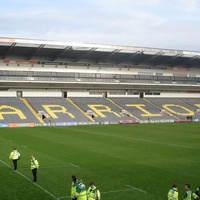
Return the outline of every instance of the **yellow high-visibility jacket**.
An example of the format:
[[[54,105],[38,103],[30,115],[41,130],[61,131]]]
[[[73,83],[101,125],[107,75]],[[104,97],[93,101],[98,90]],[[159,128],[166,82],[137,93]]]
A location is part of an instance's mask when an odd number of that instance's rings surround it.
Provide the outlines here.
[[[185,191],[183,198],[185,200],[191,200],[192,198],[192,191],[189,189]]]
[[[76,187],[76,192],[75,196],[77,197],[77,200],[87,200],[86,188],[84,184],[83,183],[79,183]]]
[[[100,200],[100,192],[98,188],[94,186],[93,188],[89,187],[87,191],[87,194],[88,200]]]
[[[35,159],[33,159],[35,160],[31,159],[31,170],[36,169],[34,168],[39,168],[39,162]]]
[[[76,196],[76,187],[78,184],[77,180],[76,182],[72,182],[71,189],[71,198],[77,197]]]
[[[173,188],[169,190],[168,195],[168,200],[178,200],[178,196],[179,194],[177,188]]]
[[[10,154],[9,159],[15,160],[19,159],[20,155],[20,154],[17,150],[13,150]]]

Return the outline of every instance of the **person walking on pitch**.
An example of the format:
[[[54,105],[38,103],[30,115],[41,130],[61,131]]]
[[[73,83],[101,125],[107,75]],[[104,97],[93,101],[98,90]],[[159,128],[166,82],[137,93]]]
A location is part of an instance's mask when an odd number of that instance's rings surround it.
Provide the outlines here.
[[[20,161],[20,154],[16,149],[15,147],[12,152],[10,154],[9,159],[12,159],[14,168],[14,170],[17,170],[17,163],[19,159]]]
[[[37,182],[37,169],[39,168],[39,164],[35,157],[33,156],[31,156],[31,168],[33,176],[33,182]]]

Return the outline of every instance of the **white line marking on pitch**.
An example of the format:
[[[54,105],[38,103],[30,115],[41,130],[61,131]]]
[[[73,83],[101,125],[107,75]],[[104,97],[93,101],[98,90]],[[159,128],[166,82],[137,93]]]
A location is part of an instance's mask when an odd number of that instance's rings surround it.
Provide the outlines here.
[[[63,199],[67,199],[72,197],[70,196],[61,196],[63,197],[58,197],[58,200]]]
[[[139,188],[134,187],[130,185],[126,185],[129,187],[135,190],[145,193],[147,193],[147,192]]]
[[[34,183],[34,185],[41,189],[43,191],[48,194],[55,199],[58,200],[58,198],[56,197],[51,193],[36,183]],[[14,171],[16,172],[21,176],[27,180],[31,182],[32,182],[30,179],[18,171]],[[11,169],[13,168],[6,163],[1,160],[0,161],[2,163]]]
[[[25,148],[29,148],[27,146],[23,145],[21,145]]]
[[[110,193],[115,193],[122,192],[131,191],[135,189],[125,189],[121,190],[114,190],[112,191],[100,192],[105,194]]]
[[[72,163],[68,163],[71,165],[75,167],[81,167]]]
[[[110,191],[100,192],[103,194],[115,193],[122,192],[131,191],[135,190],[140,192],[147,193],[147,192],[141,189],[128,185],[125,186],[129,187],[129,189],[125,189],[117,190]],[[72,197],[68,196],[61,196],[63,197],[58,197],[59,200],[62,199],[67,199]]]
[[[171,146],[185,148],[196,149],[200,149],[195,147],[184,145],[182,145],[170,143],[166,143],[152,140],[147,140],[143,139],[135,138],[120,136],[109,134],[98,132],[89,131],[76,129],[74,128],[68,128],[68,129],[77,131],[82,132],[91,133],[93,134],[104,135],[112,137],[116,137],[124,139],[133,140],[137,141],[146,142],[158,144],[168,145]]]
[[[13,141],[9,140],[7,141],[11,142]]]
[[[42,166],[38,167],[41,169],[42,168],[46,169],[44,168],[57,168],[66,167],[70,167],[74,165],[71,165],[71,163],[64,165],[47,166]],[[21,169],[17,169],[20,170],[26,170],[31,168],[19,168]]]

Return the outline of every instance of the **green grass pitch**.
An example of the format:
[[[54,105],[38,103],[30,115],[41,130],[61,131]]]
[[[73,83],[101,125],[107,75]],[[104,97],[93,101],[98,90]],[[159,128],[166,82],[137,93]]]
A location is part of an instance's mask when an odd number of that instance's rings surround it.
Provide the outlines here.
[[[169,189],[173,183],[178,183],[180,199],[182,199],[185,183],[190,183],[193,191],[200,185],[199,175],[200,161],[199,157],[200,143],[200,123],[189,123],[142,124],[132,125],[102,125],[67,127],[48,127],[0,129],[0,199],[5,200],[53,200],[70,199],[71,176],[74,175],[81,178],[88,188],[89,182],[94,181],[96,185],[101,191],[101,200],[165,200]],[[41,165],[38,171],[38,180],[37,184],[32,183],[32,174],[30,168],[30,155],[35,155]],[[10,153],[15,146],[21,154],[21,158],[18,162],[18,170],[16,173],[12,168],[12,161],[8,159]]]

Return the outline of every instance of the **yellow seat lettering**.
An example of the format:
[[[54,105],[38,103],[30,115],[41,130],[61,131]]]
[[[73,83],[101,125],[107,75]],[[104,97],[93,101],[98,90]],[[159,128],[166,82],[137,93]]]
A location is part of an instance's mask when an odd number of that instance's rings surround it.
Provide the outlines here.
[[[75,118],[75,117],[72,113],[68,112],[66,108],[62,106],[58,105],[42,105],[43,107],[49,115],[50,116],[54,119],[56,119],[59,117],[54,113],[61,113],[69,115],[71,118]]]
[[[152,113],[147,110],[143,107],[145,107],[145,104],[126,104],[127,107],[135,107],[143,112],[145,114],[141,114],[141,116],[145,116],[149,117],[154,116],[161,116],[161,114]]]
[[[118,117],[121,117],[119,114],[111,110],[111,108],[109,108],[109,107],[102,104],[88,104],[88,108],[89,107],[96,113],[100,116],[100,117],[105,118],[107,117],[102,113],[111,113]]]
[[[13,114],[17,115],[22,119],[26,119],[26,117],[22,112],[22,111],[14,107],[5,105],[1,105],[0,108],[0,120],[4,120],[3,114],[4,115],[15,115]],[[3,111],[1,110],[5,109],[9,110],[8,109],[12,111]]]
[[[165,109],[172,113],[183,116],[193,116],[194,114],[194,112],[183,106],[174,104],[164,104],[163,107]],[[185,112],[181,113],[176,111],[172,108],[180,108]]]

